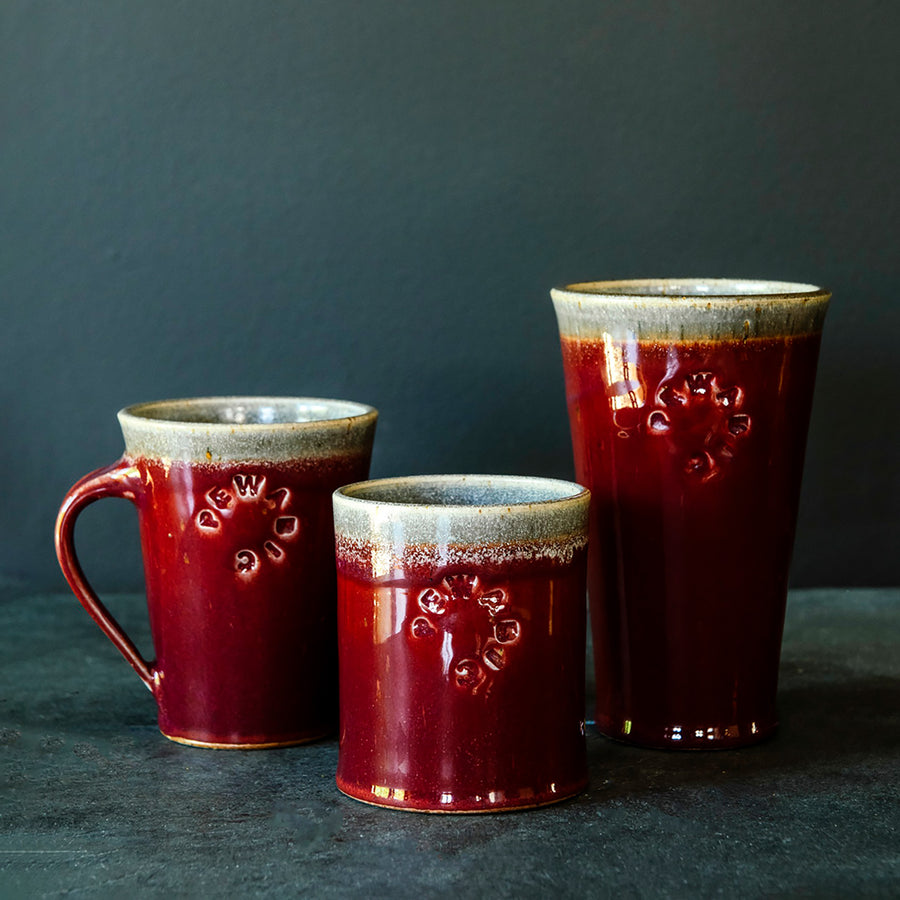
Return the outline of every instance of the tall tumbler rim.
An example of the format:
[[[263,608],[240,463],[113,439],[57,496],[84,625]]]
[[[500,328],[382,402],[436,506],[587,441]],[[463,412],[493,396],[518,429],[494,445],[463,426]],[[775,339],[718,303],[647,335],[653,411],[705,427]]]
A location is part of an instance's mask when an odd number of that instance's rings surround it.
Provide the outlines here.
[[[668,304],[675,302],[691,304],[707,300],[733,302],[807,302],[811,300],[830,298],[831,293],[828,289],[809,283],[737,278],[682,278],[666,277],[578,282],[554,288],[552,294],[602,297],[609,302],[613,299],[650,301],[655,299]]]

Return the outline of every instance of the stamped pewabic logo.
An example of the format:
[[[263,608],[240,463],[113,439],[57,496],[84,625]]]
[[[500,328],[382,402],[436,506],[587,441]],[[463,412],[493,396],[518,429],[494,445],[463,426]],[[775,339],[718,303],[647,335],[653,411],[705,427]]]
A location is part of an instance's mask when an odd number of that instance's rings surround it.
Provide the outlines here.
[[[648,434],[667,440],[673,452],[680,456],[685,474],[704,482],[717,478],[734,457],[740,444],[751,432],[751,418],[743,409],[745,398],[744,390],[736,384],[723,384],[713,371],[697,371],[662,382],[656,393],[654,408],[647,413],[646,430]]]
[[[461,690],[474,695],[484,689],[488,692],[492,681],[507,665],[522,634],[522,624],[511,609],[509,593],[502,587],[485,588],[478,576],[467,574],[447,575],[438,585],[421,591],[417,600],[420,613],[410,623],[410,635],[415,640],[433,642],[443,661],[445,675]]]
[[[245,474],[237,473],[225,486],[217,486],[207,491],[204,497],[206,504],[195,516],[196,527],[201,533],[227,540],[231,531],[244,535],[255,532],[260,536],[256,541],[238,544],[234,549],[233,566],[237,577],[244,580],[252,579],[266,563],[279,565],[286,557],[287,545],[299,536],[300,529],[298,517],[291,514],[291,492],[285,487],[268,490],[265,476],[258,474]]]

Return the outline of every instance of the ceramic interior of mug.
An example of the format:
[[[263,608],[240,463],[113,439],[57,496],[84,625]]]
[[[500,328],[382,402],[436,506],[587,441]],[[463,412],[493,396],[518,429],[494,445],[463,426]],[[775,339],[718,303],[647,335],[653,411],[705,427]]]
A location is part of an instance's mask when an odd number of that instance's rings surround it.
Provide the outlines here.
[[[631,334],[646,339],[674,340],[722,339],[787,336],[821,331],[830,295],[829,291],[811,284],[747,279],[649,278],[643,279],[574,283],[551,291],[561,333],[565,336],[602,338],[606,334],[618,338]]]
[[[228,396],[155,401],[126,407],[117,414],[125,439],[127,455],[201,462],[255,459],[290,459],[300,455],[306,458],[361,451],[369,444],[377,416],[376,410],[367,405],[350,401],[315,398]]]

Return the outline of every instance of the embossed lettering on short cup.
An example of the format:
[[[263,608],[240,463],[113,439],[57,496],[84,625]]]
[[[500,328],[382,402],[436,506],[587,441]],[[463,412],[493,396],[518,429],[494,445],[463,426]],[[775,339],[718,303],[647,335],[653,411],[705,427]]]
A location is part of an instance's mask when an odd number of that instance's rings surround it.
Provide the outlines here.
[[[489,692],[491,680],[509,663],[509,649],[520,641],[523,626],[510,607],[508,591],[502,587],[485,588],[478,576],[466,574],[447,575],[438,585],[421,591],[418,597],[418,605],[422,614],[414,617],[410,625],[410,633],[413,638],[434,641],[436,651],[442,655],[445,676],[463,690],[474,695],[486,688],[485,693]]]
[[[236,474],[233,479],[234,486],[241,498],[256,497],[265,484],[266,480],[264,476],[256,474]]]
[[[250,580],[261,570],[264,560],[278,565],[288,557],[284,543],[296,540],[300,532],[299,518],[290,514],[291,492],[285,487],[266,492],[266,479],[264,475],[237,473],[227,486],[217,486],[206,492],[204,499],[209,505],[200,509],[195,518],[198,530],[208,535],[221,535],[222,540],[228,540],[230,522],[240,526],[240,532],[247,533],[249,523],[258,523],[259,539],[250,546],[236,546],[233,557],[234,571],[241,580]],[[273,517],[272,512],[281,513]]]

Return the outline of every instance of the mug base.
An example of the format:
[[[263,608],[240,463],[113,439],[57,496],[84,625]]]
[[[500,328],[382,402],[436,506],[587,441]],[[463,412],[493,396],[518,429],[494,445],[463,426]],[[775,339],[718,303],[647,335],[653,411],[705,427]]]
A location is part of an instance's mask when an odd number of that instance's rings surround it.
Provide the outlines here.
[[[551,796],[534,794],[493,801],[467,797],[458,800],[436,801],[425,798],[411,798],[401,789],[382,788],[383,794],[374,794],[368,790],[359,791],[337,780],[337,787],[342,793],[351,799],[373,806],[401,811],[441,815],[471,815],[508,812],[533,809],[556,804],[569,799],[583,792],[589,784],[586,777],[583,782],[561,790],[552,791]]]
[[[228,750],[258,750],[273,749],[304,744],[320,740],[328,736],[329,732],[285,740],[266,742],[256,742],[242,743],[199,740],[177,735],[172,735],[160,730],[163,736],[172,741],[183,745],[205,749]]]
[[[651,749],[672,750],[728,750],[752,746],[770,738],[778,728],[778,721],[744,723],[740,724],[691,726],[682,724],[657,726],[647,726],[631,720],[620,721],[598,716],[594,726],[601,735],[619,743]]]

